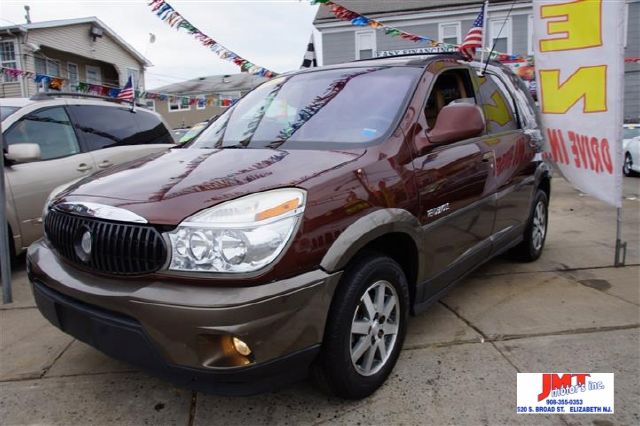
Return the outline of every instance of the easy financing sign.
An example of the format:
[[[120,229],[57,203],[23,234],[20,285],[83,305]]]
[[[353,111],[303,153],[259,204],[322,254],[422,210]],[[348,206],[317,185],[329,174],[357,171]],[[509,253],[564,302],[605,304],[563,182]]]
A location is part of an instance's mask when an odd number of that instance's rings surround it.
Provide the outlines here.
[[[624,76],[623,48],[624,42],[624,1],[595,0],[560,1],[556,0],[533,0],[536,77],[539,102],[546,139],[545,154],[553,160],[565,178],[581,191],[617,207],[621,207],[621,186],[623,94]]]

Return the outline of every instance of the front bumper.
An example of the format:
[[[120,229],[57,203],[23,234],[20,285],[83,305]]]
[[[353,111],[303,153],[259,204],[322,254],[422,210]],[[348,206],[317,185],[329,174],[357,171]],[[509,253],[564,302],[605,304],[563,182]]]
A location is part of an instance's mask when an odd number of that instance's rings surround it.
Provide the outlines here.
[[[115,358],[124,360],[178,384],[213,393],[242,394],[262,392],[304,376],[319,349],[330,304],[340,273],[330,274],[317,270],[286,280],[245,288],[191,286],[164,281],[123,280],[92,275],[74,268],[58,258],[46,241],[42,240],[30,246],[27,257],[27,269],[38,307],[44,316],[58,328]],[[222,355],[221,338],[240,337],[252,349],[251,362],[244,365],[221,365]]]

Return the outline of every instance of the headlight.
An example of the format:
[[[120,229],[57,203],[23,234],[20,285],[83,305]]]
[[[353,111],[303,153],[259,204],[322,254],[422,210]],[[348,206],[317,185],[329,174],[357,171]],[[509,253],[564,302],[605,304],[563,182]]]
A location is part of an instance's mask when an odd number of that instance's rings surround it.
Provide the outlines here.
[[[304,190],[289,188],[258,193],[239,198],[202,211],[186,219],[174,230],[167,233],[171,243],[172,254],[169,269],[181,271],[239,273],[256,271],[272,262],[282,251],[291,237],[304,210],[306,194]]]
[[[45,202],[42,213],[42,221],[44,221],[49,209],[51,202],[61,193],[72,185],[79,181],[83,177],[79,178],[58,186],[51,191]]]

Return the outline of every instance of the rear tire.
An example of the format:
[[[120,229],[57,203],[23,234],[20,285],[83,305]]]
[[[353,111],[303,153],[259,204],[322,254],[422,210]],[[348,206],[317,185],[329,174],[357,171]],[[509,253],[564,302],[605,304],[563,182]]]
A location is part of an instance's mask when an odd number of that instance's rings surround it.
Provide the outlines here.
[[[513,248],[509,253],[516,259],[525,262],[531,262],[537,260],[542,253],[546,239],[548,227],[548,195],[543,191],[538,189],[535,196],[530,215],[529,220],[525,229],[522,242]]]
[[[637,174],[632,168],[633,164],[633,160],[630,153],[626,153],[624,160],[623,169],[623,174],[628,177],[632,177],[637,175]]]
[[[369,254],[358,259],[347,268],[335,293],[329,313],[321,352],[313,368],[313,375],[317,383],[334,395],[350,399],[359,399],[370,395],[382,385],[394,367],[402,347],[406,332],[409,310],[409,293],[406,278],[401,267],[391,258],[377,254]]]

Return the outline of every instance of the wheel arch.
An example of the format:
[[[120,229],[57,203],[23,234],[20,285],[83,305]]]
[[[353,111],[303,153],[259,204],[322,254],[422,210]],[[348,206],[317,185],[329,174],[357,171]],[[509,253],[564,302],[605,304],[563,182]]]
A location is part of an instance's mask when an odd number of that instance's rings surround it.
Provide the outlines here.
[[[540,189],[546,193],[548,201],[550,200],[551,192],[551,186],[552,172],[550,167],[545,163],[541,163],[537,170],[537,181],[536,190]]]
[[[374,252],[388,256],[396,261],[404,271],[409,287],[411,303],[415,302],[416,287],[419,277],[423,275],[424,264],[420,260],[424,258],[422,251],[421,234],[421,227],[416,217],[404,209],[381,209],[359,219],[344,230],[328,250],[321,262],[321,267],[328,272],[335,272],[343,269],[356,258],[368,252]]]

